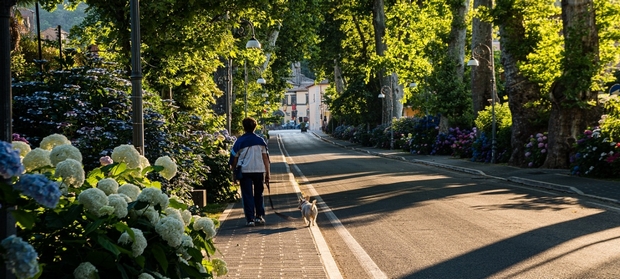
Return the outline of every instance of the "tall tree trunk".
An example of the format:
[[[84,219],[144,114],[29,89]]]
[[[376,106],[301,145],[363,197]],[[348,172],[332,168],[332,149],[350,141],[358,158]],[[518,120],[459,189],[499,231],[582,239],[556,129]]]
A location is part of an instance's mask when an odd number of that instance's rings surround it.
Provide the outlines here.
[[[472,68],[471,73],[471,90],[473,105],[474,118],[476,118],[479,112],[489,105],[488,99],[495,97],[497,101],[497,96],[493,96],[494,94],[492,79],[493,72],[489,54],[484,52],[479,52],[487,57],[475,57],[479,62],[479,66]],[[477,46],[480,49],[486,49],[480,45],[487,45],[492,51],[492,34],[493,28],[491,23],[482,21],[478,18],[474,18],[472,25],[472,38],[471,49],[475,50]],[[491,0],[474,0],[474,8],[485,7],[491,10],[493,1]]]
[[[388,46],[385,44],[384,39],[386,33],[386,29],[384,5],[384,0],[373,0],[373,22],[376,54],[379,56],[384,56]],[[392,86],[393,80],[392,76],[388,75],[385,69],[380,69],[378,76],[381,80],[380,84],[382,89],[387,86],[393,89],[385,96],[385,102],[382,102],[384,106],[382,111],[387,112],[386,119],[392,119],[390,118],[396,114],[394,113],[395,107],[394,105],[395,101],[394,87]]]
[[[448,41],[448,52],[447,59],[451,61],[456,61],[454,68],[451,70],[454,72],[448,74],[454,75],[455,80],[462,85],[465,62],[464,64],[467,25],[466,24],[466,16],[469,9],[469,4],[470,0],[463,0],[459,2],[451,4],[451,10],[453,18],[451,25],[451,29]],[[439,126],[440,128],[440,132],[447,132],[450,125],[449,121],[447,117],[441,117]]]
[[[585,129],[596,121],[595,110],[588,102],[597,100],[597,93],[590,90],[592,78],[598,71],[599,57],[598,34],[595,22],[595,10],[593,0],[562,0],[562,15],[565,52],[562,63],[563,69],[562,76],[552,85],[550,97],[552,105],[549,123],[548,154],[543,167],[548,168],[567,168],[569,164],[569,159],[571,148],[577,137]]]
[[[537,107],[526,105],[541,99],[541,89],[537,83],[529,81],[519,70],[518,63],[527,61],[527,55],[533,51],[535,46],[534,44],[526,46],[522,43],[526,35],[526,31],[523,25],[524,21],[524,11],[514,7],[514,0],[507,0],[498,2],[501,6],[500,9],[505,12],[502,17],[495,19],[499,24],[501,52],[501,62],[504,68],[505,86],[512,117],[511,140],[512,151],[509,164],[522,167],[526,166],[525,159],[525,145],[528,143],[530,135],[538,132],[545,131],[548,127],[541,127],[533,125],[539,116]]]
[[[464,73],[464,65],[465,67],[464,59],[465,55],[466,33],[467,30],[466,25],[466,17],[470,0],[462,0],[460,4],[451,6],[452,10],[453,20],[451,26],[451,31],[449,36],[448,49],[448,55],[453,61],[457,61],[454,71],[458,79],[462,80]]]

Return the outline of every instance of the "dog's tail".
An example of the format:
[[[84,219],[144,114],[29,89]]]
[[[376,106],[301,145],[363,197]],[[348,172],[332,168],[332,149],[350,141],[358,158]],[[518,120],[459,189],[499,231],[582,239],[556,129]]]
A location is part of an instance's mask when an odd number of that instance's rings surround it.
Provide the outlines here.
[[[313,206],[316,206],[316,200],[313,200],[312,203]]]

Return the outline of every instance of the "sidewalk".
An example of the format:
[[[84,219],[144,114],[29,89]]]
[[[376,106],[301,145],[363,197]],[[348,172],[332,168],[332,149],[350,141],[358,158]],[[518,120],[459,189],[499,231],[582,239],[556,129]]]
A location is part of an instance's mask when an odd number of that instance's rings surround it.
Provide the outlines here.
[[[345,141],[335,139],[321,131],[310,131],[316,136],[327,142],[346,148],[360,151],[379,156],[425,164],[478,175],[485,176],[533,187],[537,187],[586,196],[600,200],[613,203],[620,204],[620,181],[615,181],[594,179],[570,175],[569,170],[563,169],[554,169],[520,168],[509,166],[502,164],[494,164],[475,162],[470,161],[466,159],[460,159],[449,156],[427,155],[416,155],[400,150],[390,150],[367,147]]]
[[[305,226],[298,208],[298,194],[289,175],[288,168],[275,139],[271,139],[269,145],[271,164],[271,197],[276,211],[297,219],[289,220],[278,217],[270,207],[267,188],[265,190],[266,224],[247,228],[241,201],[230,206],[220,218],[221,225],[214,240],[215,247],[220,251],[216,256],[223,259],[227,264],[229,271],[226,278],[329,278],[325,269],[319,252],[310,229]]]

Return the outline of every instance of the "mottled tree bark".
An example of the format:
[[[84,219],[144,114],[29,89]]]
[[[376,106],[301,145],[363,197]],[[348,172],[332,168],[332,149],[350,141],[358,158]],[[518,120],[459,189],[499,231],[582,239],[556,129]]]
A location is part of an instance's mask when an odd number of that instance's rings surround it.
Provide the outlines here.
[[[593,76],[597,73],[599,58],[598,34],[595,22],[595,12],[593,0],[562,0],[562,15],[565,52],[562,63],[563,71],[562,76],[556,81],[552,87],[550,96],[552,105],[549,123],[548,154],[543,167],[548,168],[569,168],[569,158],[572,146],[579,134],[590,125],[594,124],[597,119],[594,108],[588,102],[597,100],[597,92],[590,91]]]
[[[534,45],[523,48],[522,42],[526,35],[526,31],[523,25],[524,19],[523,11],[515,8],[513,0],[506,0],[501,3],[505,13],[503,17],[496,19],[499,24],[501,52],[501,62],[504,68],[505,86],[512,117],[511,140],[512,152],[508,164],[522,167],[526,166],[525,145],[529,140],[530,135],[539,132],[543,132],[548,128],[533,125],[539,116],[537,107],[527,105],[541,99],[541,89],[537,83],[529,81],[519,70],[517,63],[527,61],[527,55],[533,51]]]
[[[477,47],[483,51],[479,53],[486,55],[483,57],[473,57],[479,61],[479,66],[471,68],[471,91],[472,97],[474,118],[477,117],[479,111],[482,111],[489,104],[488,100],[491,99],[494,93],[492,81],[493,76],[492,66],[489,55],[486,51],[484,47],[478,47],[481,45],[487,45],[492,51],[492,35],[493,27],[490,22],[484,22],[477,18],[474,18],[472,24],[472,36],[471,49],[473,50]],[[474,8],[483,7],[492,8],[492,0],[474,0]],[[497,101],[497,96],[495,96]]]

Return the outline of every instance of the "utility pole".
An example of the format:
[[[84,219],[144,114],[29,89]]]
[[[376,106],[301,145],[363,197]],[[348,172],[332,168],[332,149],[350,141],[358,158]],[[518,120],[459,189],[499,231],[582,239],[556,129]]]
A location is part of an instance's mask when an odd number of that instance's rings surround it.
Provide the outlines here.
[[[0,23],[0,105],[1,109],[0,116],[0,122],[2,126],[0,129],[0,140],[11,143],[12,139],[12,94],[11,77],[10,62],[11,58],[10,54],[11,48],[10,44],[11,40],[10,33],[10,9],[16,4],[16,0],[1,0]],[[16,233],[15,222],[10,213],[5,210],[0,215],[0,241]],[[11,271],[7,269],[5,264],[0,264],[0,277],[8,279],[16,279]]]

